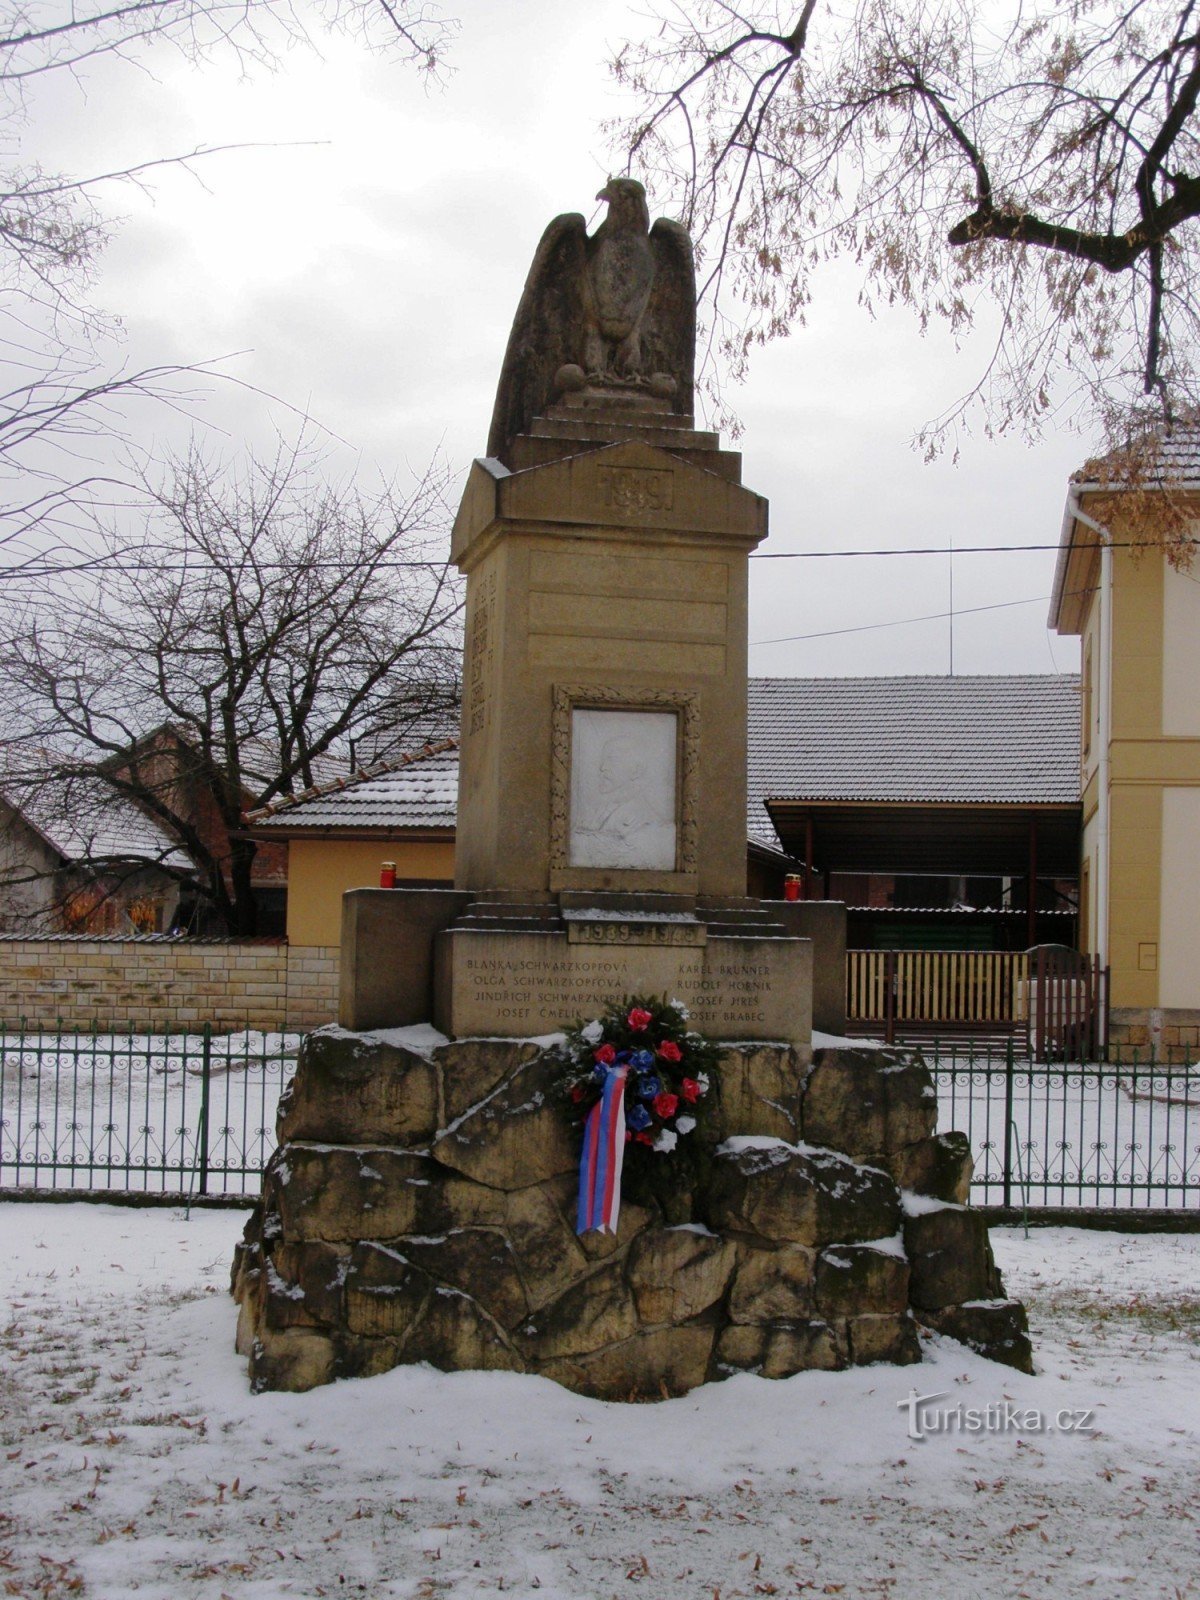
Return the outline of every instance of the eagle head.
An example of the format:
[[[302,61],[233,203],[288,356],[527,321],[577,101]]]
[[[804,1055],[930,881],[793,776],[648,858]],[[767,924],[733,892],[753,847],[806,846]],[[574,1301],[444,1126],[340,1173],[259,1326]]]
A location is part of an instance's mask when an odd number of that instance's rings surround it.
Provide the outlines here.
[[[607,183],[596,196],[597,200],[606,201],[609,207],[609,221],[619,229],[635,229],[644,234],[649,232],[650,221],[644,186],[640,182],[630,178],[610,177]]]

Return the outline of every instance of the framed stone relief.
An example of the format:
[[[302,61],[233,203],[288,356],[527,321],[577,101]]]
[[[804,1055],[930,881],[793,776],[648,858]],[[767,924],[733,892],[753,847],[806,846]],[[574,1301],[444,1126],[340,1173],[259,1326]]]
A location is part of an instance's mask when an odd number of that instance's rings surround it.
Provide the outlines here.
[[[699,732],[695,694],[572,685],[556,687],[554,693],[551,816],[551,866],[562,887],[580,887],[599,870],[635,884],[641,874],[677,879],[696,872],[696,780]]]
[[[677,759],[678,717],[675,711],[574,708],[571,715],[571,766],[568,865],[675,871],[677,850]]]

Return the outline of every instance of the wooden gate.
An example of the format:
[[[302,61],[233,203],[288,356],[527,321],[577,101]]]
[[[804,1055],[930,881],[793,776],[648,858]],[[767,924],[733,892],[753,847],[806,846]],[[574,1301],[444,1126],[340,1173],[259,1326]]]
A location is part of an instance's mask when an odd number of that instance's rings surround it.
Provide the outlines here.
[[[1058,1060],[1087,1061],[1097,1059],[1104,1042],[1103,1028],[1106,973],[1100,967],[1099,958],[1058,946],[1041,946],[1031,952],[1028,1003],[1030,1057],[1040,1061]]]

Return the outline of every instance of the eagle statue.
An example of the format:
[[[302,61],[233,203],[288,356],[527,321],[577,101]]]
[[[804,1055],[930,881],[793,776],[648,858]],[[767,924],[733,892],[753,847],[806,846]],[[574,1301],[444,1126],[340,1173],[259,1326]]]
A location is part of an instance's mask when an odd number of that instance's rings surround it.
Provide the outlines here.
[[[612,178],[596,197],[608,205],[607,217],[591,236],[581,213],[557,216],[545,230],[531,265],[510,335],[498,387],[488,443],[488,455],[506,462],[513,439],[560,397],[574,393],[594,404],[669,404],[674,412],[691,414],[693,396],[696,292],[691,239],[681,224],[660,218],[651,229],[643,184],[628,178]]]

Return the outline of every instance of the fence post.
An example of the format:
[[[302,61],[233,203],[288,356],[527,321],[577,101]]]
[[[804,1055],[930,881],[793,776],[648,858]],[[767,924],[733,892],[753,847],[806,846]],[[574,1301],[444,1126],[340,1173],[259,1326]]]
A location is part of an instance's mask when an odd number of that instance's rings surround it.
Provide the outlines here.
[[[1005,1139],[1003,1173],[1003,1204],[1006,1209],[1011,1205],[1011,1191],[1013,1146],[1014,1043],[1011,1035],[1006,1042],[1005,1071]]]
[[[895,1043],[896,981],[896,952],[888,949],[885,953],[884,973],[885,1031],[885,1044],[891,1046]]]
[[[211,1074],[211,1024],[206,1022],[203,1029],[202,1042],[202,1063],[201,1098],[197,1139],[199,1160],[198,1169],[198,1194],[204,1196],[208,1191],[209,1161],[209,1129]]]

